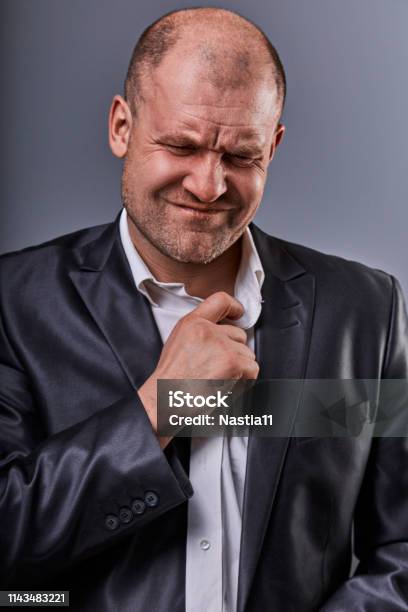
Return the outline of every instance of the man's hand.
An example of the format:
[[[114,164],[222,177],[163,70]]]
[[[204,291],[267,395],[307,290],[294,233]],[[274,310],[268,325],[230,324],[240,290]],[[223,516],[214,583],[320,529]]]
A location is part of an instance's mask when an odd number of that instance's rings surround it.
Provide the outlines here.
[[[217,292],[209,297],[190,313],[179,320],[165,343],[156,369],[140,388],[138,393],[155,431],[157,431],[157,379],[257,379],[259,369],[255,355],[246,345],[247,335],[245,331],[227,322],[241,317],[244,311],[242,305],[234,298],[224,292]],[[159,438],[162,448],[167,445],[171,438]]]

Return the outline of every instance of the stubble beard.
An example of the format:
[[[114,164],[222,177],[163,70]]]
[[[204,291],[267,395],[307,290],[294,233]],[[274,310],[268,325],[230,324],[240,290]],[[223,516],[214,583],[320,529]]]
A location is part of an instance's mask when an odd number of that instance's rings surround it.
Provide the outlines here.
[[[176,224],[175,220],[169,217],[166,203],[160,200],[151,200],[147,198],[142,202],[137,202],[135,195],[129,192],[122,180],[122,201],[129,217],[136,228],[148,242],[154,246],[159,252],[168,257],[179,262],[197,264],[208,264],[227,250],[244,232],[245,227],[234,232],[230,226],[212,231],[206,231],[205,222],[196,223],[195,229],[189,228],[185,229]]]

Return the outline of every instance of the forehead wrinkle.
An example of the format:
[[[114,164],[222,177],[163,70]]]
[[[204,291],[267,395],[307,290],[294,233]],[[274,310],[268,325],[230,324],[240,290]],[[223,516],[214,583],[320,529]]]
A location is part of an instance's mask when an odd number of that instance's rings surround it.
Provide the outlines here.
[[[235,127],[253,129],[253,125],[246,123],[241,124],[233,123],[230,124],[217,121],[207,118],[195,115],[194,113],[190,113],[187,111],[183,111],[186,115],[207,123],[209,123],[217,126],[226,127],[230,127],[234,128]]]
[[[217,137],[213,140],[216,142],[221,134],[222,136],[222,129],[227,132],[226,136],[230,139],[232,139],[236,142],[242,143],[249,147],[251,146],[262,148],[265,144],[266,140],[263,131],[256,129],[253,125],[245,124],[233,125],[228,125],[208,120],[207,122],[211,127],[215,125]],[[187,132],[195,134],[199,137],[203,137],[203,130],[198,126],[193,125],[191,122],[185,120],[181,121],[184,125]],[[244,130],[237,134],[230,134],[231,130],[237,127]]]
[[[224,104],[226,105],[216,103],[212,104],[206,104],[202,103],[192,102],[183,101],[182,104],[186,106],[191,106],[209,108],[225,109],[236,110],[242,111],[242,106],[238,105],[236,106],[229,104]],[[251,109],[251,114],[263,114],[262,109]]]

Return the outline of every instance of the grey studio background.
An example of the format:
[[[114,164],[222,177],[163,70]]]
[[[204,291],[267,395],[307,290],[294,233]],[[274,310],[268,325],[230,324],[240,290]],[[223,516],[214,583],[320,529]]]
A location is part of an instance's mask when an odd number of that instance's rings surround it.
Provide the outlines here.
[[[408,212],[408,79],[408,0],[244,0],[211,5],[234,9],[261,26],[278,49],[286,69],[288,81],[288,97],[283,119],[288,132],[270,169],[268,184],[256,222],[271,234],[321,250],[360,261],[395,274],[408,294],[407,248],[406,243]],[[203,3],[151,0],[145,3],[125,0],[2,0],[0,9],[1,47],[1,176],[0,184],[1,206],[0,252],[18,249],[83,227],[111,221],[120,207],[120,185],[121,163],[110,155],[107,142],[107,114],[113,94],[121,92],[126,69],[136,38],[148,24],[169,10]]]

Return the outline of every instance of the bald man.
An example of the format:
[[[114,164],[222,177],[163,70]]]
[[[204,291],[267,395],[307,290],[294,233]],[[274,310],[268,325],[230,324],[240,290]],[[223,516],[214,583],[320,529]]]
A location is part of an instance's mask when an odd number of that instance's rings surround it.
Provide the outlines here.
[[[89,228],[24,251],[3,256],[0,263],[1,315],[0,338],[1,582],[3,589],[68,590],[74,610],[109,612],[215,612],[400,611],[408,609],[408,451],[404,438],[264,437],[250,427],[245,435],[183,438],[163,434],[158,426],[158,380],[219,379],[261,381],[272,379],[407,379],[408,370],[407,317],[398,281],[386,273],[268,236],[252,223],[263,194],[268,169],[286,129],[280,121],[286,90],[285,73],[277,52],[260,29],[232,11],[203,8],[171,12],[147,28],[135,46],[126,79],[124,96],[114,96],[109,117],[109,141],[113,154],[123,159],[122,209],[112,224]],[[290,401],[284,411],[290,424],[303,406]],[[360,563],[351,575],[352,552]]]

